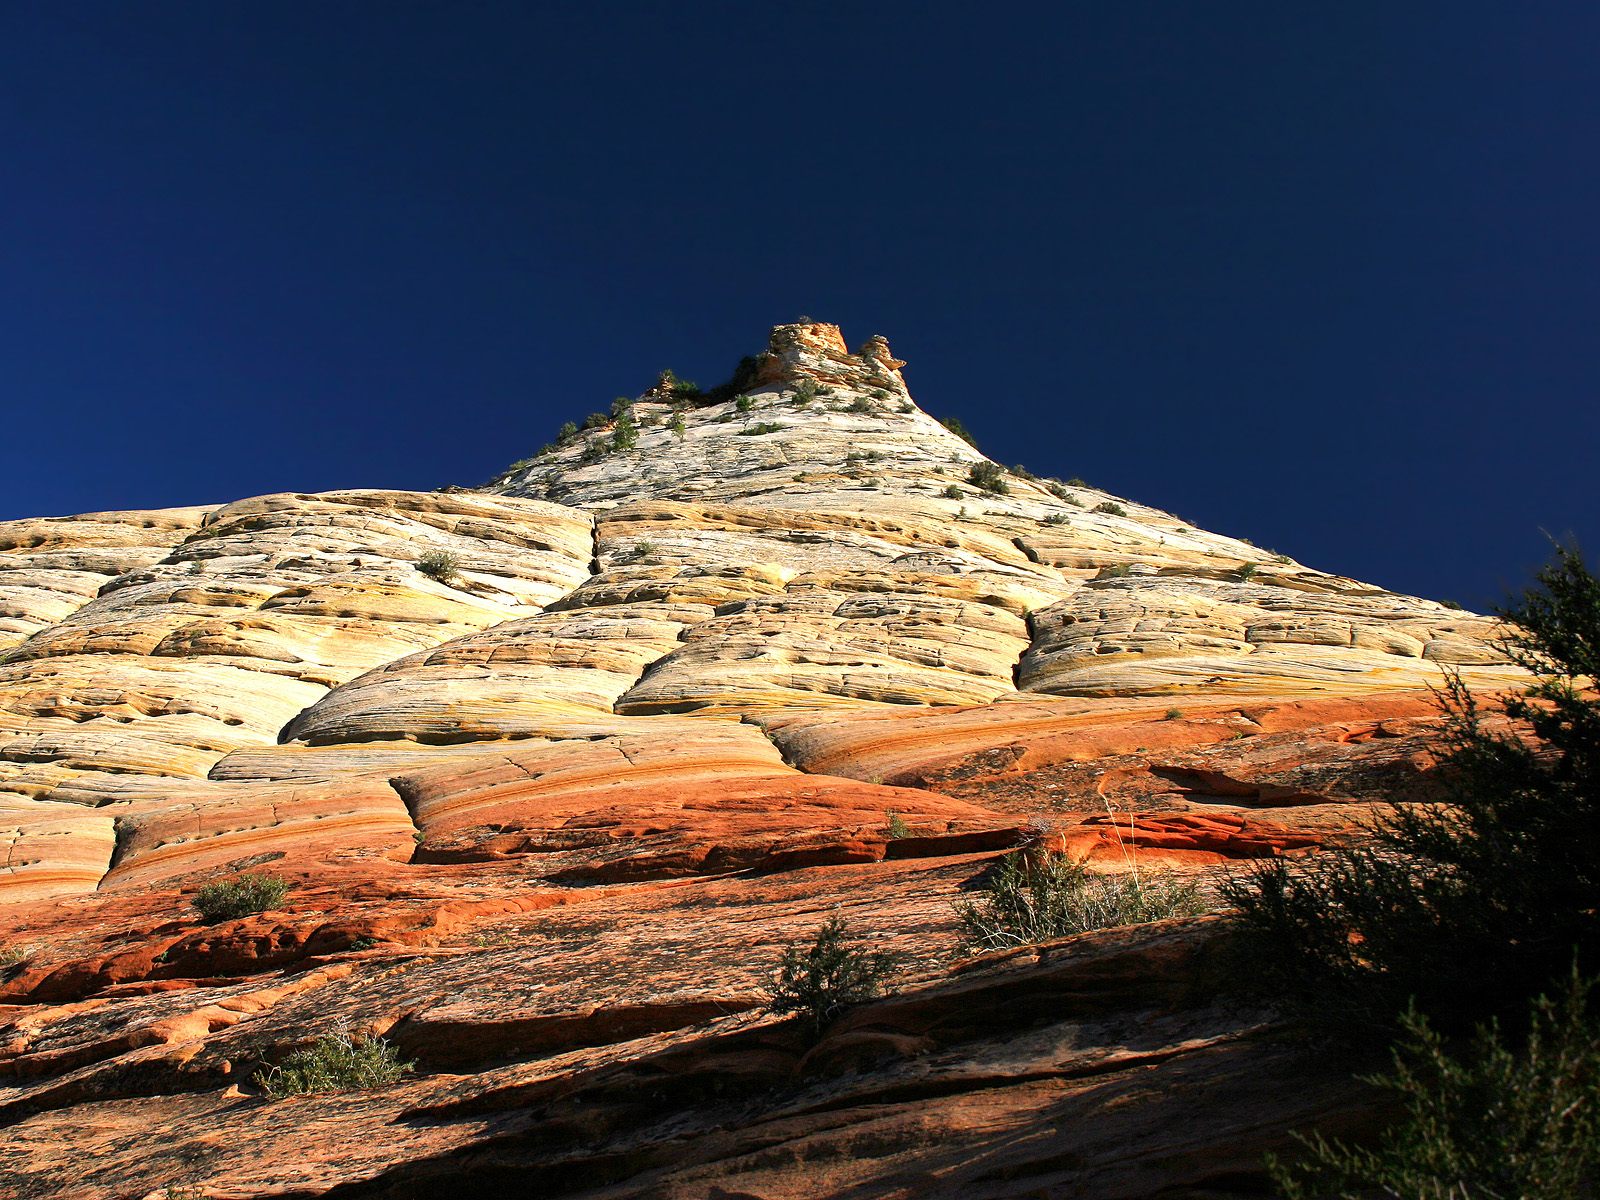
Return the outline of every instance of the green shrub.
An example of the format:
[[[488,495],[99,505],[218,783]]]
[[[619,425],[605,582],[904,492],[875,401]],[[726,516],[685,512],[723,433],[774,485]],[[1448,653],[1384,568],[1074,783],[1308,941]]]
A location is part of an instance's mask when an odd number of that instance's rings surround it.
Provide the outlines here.
[[[1067,486],[1072,487],[1085,488],[1089,486],[1081,477],[1073,477],[1067,480]]]
[[[1393,1028],[1410,1001],[1434,1025],[1455,1034],[1493,1016],[1505,1021],[1520,1012],[1532,994],[1556,990],[1575,958],[1586,976],[1600,968],[1600,696],[1585,690],[1600,673],[1600,585],[1574,550],[1558,547],[1556,560],[1538,573],[1535,585],[1507,610],[1501,649],[1537,679],[1524,693],[1503,698],[1505,713],[1527,731],[1526,737],[1484,725],[1475,698],[1452,671],[1438,694],[1447,727],[1440,740],[1442,796],[1411,804],[1395,803],[1368,828],[1370,839],[1293,864],[1277,859],[1228,884],[1223,894],[1238,908],[1242,948],[1258,960],[1251,974],[1309,1018],[1365,1042]]]
[[[1072,501],[1072,494],[1060,482],[1053,480],[1045,482],[1046,489],[1052,495],[1058,499],[1065,501]]]
[[[1145,874],[1137,870],[1115,875],[1090,874],[1085,863],[1043,853],[1032,863],[1020,852],[1006,856],[992,872],[978,898],[957,903],[956,912],[970,944],[978,950],[998,949],[1050,940],[1095,929],[1143,923],[1172,917],[1198,915],[1207,909],[1198,885],[1192,881]]]
[[[850,944],[844,920],[834,915],[822,925],[809,946],[794,945],[784,951],[769,989],[768,1011],[775,1014],[802,1013],[812,1034],[819,1035],[848,1008],[882,995],[885,982],[895,974],[901,957],[891,953],[869,950]]]
[[[1174,707],[1168,709],[1165,714],[1164,719],[1169,721],[1181,719],[1184,715],[1181,709]]]
[[[1456,601],[1451,599],[1444,599],[1437,601],[1441,606],[1455,611],[1459,611],[1463,610],[1463,605]]]
[[[1010,488],[1004,476],[1004,470],[997,464],[987,460],[972,464],[967,481],[973,486],[995,494],[1009,494]]]
[[[638,441],[637,426],[629,410],[624,409],[616,418],[610,449],[614,451],[621,451],[634,448]]]
[[[739,433],[743,436],[759,436],[779,432],[787,427],[777,422],[760,422],[741,429]]]
[[[586,417],[582,427],[585,430],[589,430],[601,428],[608,423],[607,415],[596,412],[590,414]]]
[[[1065,525],[1070,523],[1070,519],[1068,515],[1063,513],[1052,513],[1047,516],[1044,523],[1048,525]]]
[[[757,384],[761,368],[768,356],[764,353],[758,356],[746,356],[741,358],[730,378],[723,383],[703,392],[697,392],[693,397],[698,403],[705,404],[722,403],[739,395]]]
[[[458,576],[460,562],[457,556],[447,551],[433,550],[422,555],[416,562],[416,567],[419,572],[439,582],[449,582]]]
[[[557,432],[557,444],[565,444],[576,438],[579,432],[578,426],[573,421],[567,421],[562,424]]]
[[[194,896],[193,903],[205,923],[215,923],[257,913],[279,909],[289,890],[289,884],[282,878],[256,873],[204,885]]]
[[[1533,1002],[1527,1035],[1518,1046],[1508,1045],[1495,1024],[1480,1027],[1462,1055],[1451,1055],[1443,1038],[1414,1009],[1402,1018],[1403,1042],[1393,1053],[1393,1073],[1366,1080],[1397,1094],[1404,1113],[1374,1148],[1353,1148],[1315,1136],[1300,1139],[1308,1152],[1293,1166],[1269,1159],[1269,1171],[1285,1200],[1341,1199],[1356,1196],[1417,1198],[1421,1200],[1562,1200],[1593,1195],[1600,1164],[1600,1030],[1587,1014],[1592,987],[1574,975],[1556,1001],[1542,996]]]
[[[383,1038],[352,1036],[341,1032],[322,1035],[312,1045],[293,1052],[279,1064],[255,1074],[253,1080],[270,1098],[279,1099],[293,1095],[366,1090],[392,1085],[413,1068],[415,1063],[401,1062],[394,1050]]]
[[[845,411],[854,414],[876,414],[879,410],[878,405],[872,400],[866,397],[858,396],[846,407]]]
[[[752,397],[748,396],[739,396],[735,403],[736,410],[741,414],[748,413],[754,409],[754,401]]]
[[[694,381],[678,377],[671,368],[661,371],[659,386],[669,394],[678,398],[692,400],[703,398],[704,394]]]
[[[886,829],[889,837],[893,839],[901,839],[911,836],[911,828],[898,812],[891,810],[886,815]]]
[[[975,436],[971,433],[960,419],[954,416],[940,418],[940,423],[948,430],[976,449],[977,443]]]
[[[958,485],[954,484],[949,484],[943,490],[942,494],[945,498],[952,499],[959,499],[963,497],[964,493]]]
[[[669,423],[669,429],[681,440],[686,434],[686,424],[682,413],[674,413]]]
[[[1028,481],[1036,481],[1038,477],[1023,465],[1018,464],[1009,468],[1010,473],[1016,477]]]
[[[1122,517],[1128,516],[1127,511],[1121,504],[1111,501],[1105,501],[1096,505],[1091,511]]]
[[[1254,578],[1258,570],[1255,564],[1251,563],[1243,563],[1237,570],[1237,575],[1240,580],[1247,582]]]
[[[613,418],[619,417],[631,410],[634,400],[625,396],[617,396],[612,402],[610,411]]]

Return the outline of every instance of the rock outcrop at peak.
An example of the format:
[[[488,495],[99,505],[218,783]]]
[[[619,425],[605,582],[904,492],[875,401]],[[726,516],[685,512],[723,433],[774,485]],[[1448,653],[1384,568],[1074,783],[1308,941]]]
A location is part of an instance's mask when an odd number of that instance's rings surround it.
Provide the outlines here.
[[[1360,1094],[1269,1038],[1191,980],[1214,928],[1206,920],[964,960],[956,909],[1003,852],[1066,853],[1104,869],[1187,870],[1203,885],[1237,860],[1307,852],[1352,830],[1382,797],[1433,794],[1432,686],[1448,665],[1482,691],[1519,681],[1494,648],[1491,620],[1324,572],[1098,489],[1003,468],[916,406],[885,338],[851,349],[837,325],[781,325],[725,386],[701,393],[671,376],[477,491],[286,493],[203,507],[0,523],[0,1047],[0,1176],[20,1194],[118,1198],[192,1185],[209,1195],[398,1196],[452,1190],[693,1197],[1260,1195],[1260,1153],[1319,1115],[1359,1119]],[[760,1014],[774,957],[833,911],[906,962],[901,995],[849,1018],[813,1048],[797,1027]],[[333,1029],[388,1035],[418,1074],[384,1092],[261,1103],[253,1072]],[[250,870],[293,886],[283,909],[201,926],[191,906],[196,888]]]

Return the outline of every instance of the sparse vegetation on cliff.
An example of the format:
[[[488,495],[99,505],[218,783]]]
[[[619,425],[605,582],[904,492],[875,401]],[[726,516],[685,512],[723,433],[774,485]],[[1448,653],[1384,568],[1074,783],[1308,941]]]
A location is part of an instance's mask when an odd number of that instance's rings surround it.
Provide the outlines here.
[[[629,410],[625,408],[616,418],[610,445],[611,451],[621,451],[634,448],[638,441],[637,426]]]
[[[704,398],[702,390],[694,381],[678,377],[672,369],[668,368],[661,373],[660,386],[672,396],[687,400],[698,400]]]
[[[1136,869],[1120,874],[1094,874],[1085,863],[1045,852],[1008,854],[993,870],[977,898],[958,903],[955,910],[972,948],[979,950],[993,950],[1045,941],[1091,930],[1201,914],[1207,908],[1197,885],[1191,880],[1144,873]]]
[[[424,575],[439,582],[448,583],[459,575],[460,561],[457,555],[447,551],[435,550],[426,553],[417,560],[416,565],[417,570]]]
[[[850,1007],[878,997],[899,966],[900,956],[852,944],[844,920],[834,915],[822,925],[809,945],[791,946],[782,954],[775,977],[768,988],[768,1011],[777,1014],[802,1013],[814,1037],[819,1035]]]
[[[253,1080],[267,1096],[277,1100],[294,1095],[366,1090],[392,1085],[414,1067],[414,1063],[401,1061],[393,1048],[382,1038],[353,1035],[341,1032],[322,1035],[311,1045],[291,1053],[281,1063],[256,1073]]]
[[[289,891],[289,883],[281,878],[264,874],[246,874],[205,885],[194,895],[193,904],[204,922],[210,924],[276,909],[281,906]]]
[[[975,437],[959,418],[951,416],[940,419],[940,423],[949,431],[975,448],[978,444]]]
[[[1002,495],[1009,494],[1010,488],[1005,478],[1005,471],[998,464],[985,460],[973,464],[969,470],[968,481],[970,485],[992,493]]]

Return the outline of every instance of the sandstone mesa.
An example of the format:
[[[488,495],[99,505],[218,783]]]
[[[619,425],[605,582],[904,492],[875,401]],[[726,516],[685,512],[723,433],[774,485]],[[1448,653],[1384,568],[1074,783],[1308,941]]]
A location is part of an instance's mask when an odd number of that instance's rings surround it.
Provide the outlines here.
[[[212,506],[0,522],[0,952],[0,1193],[19,1196],[156,1197],[182,1185],[208,1196],[428,1196],[460,1184],[481,1195],[736,1198],[1260,1195],[1259,1157],[1298,1126],[1352,1112],[1355,1084],[1315,1070],[1271,1034],[1272,1014],[1242,1013],[1202,986],[1207,921],[1098,934],[972,960],[960,953],[951,902],[1042,821],[1054,847],[1116,870],[1129,855],[1206,877],[1233,861],[1308,850],[1349,830],[1380,795],[1429,785],[1431,696],[1446,664],[1489,693],[1515,683],[1487,618],[1326,573],[1094,488],[1007,474],[1001,493],[968,482],[982,454],[917,407],[883,338],[851,353],[835,325],[780,325],[734,397],[683,403],[664,382],[631,405],[632,439],[613,422],[580,432],[475,491],[285,493]],[[852,1013],[816,1047],[760,1007],[773,959],[835,909],[912,964],[899,994]],[[263,1103],[248,1081],[257,1065],[336,1026],[388,1037],[418,1068],[391,1090]],[[284,910],[200,926],[189,899],[207,881],[267,869],[295,885]]]

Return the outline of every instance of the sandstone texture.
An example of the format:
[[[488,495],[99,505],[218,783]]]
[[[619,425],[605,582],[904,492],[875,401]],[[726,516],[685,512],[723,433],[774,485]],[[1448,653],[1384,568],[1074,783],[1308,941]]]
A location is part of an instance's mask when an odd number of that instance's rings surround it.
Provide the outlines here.
[[[1370,1108],[1359,1084],[1284,1040],[1275,1014],[1241,1009],[1215,967],[1215,916],[972,957],[963,947],[954,907],[1016,846],[1086,858],[1094,869],[1187,871],[1207,889],[1232,865],[1348,838],[1381,799],[1434,794],[1436,686],[1449,667],[1484,695],[1516,686],[1490,619],[1323,572],[1085,485],[1005,471],[916,406],[883,338],[851,351],[834,325],[782,325],[726,391],[697,395],[668,379],[481,488],[271,495],[214,506],[0,522],[0,1195],[98,1198],[516,1195],[812,1200],[817,1197],[1264,1196],[1261,1156],[1307,1125],[1359,1128]],[[894,995],[849,1014],[819,1042],[762,1009],[776,956],[833,914],[904,962]],[[268,1101],[253,1075],[331,1030],[386,1036],[416,1068],[392,1089]],[[282,908],[206,926],[191,905],[200,886],[255,870],[292,885]]]

